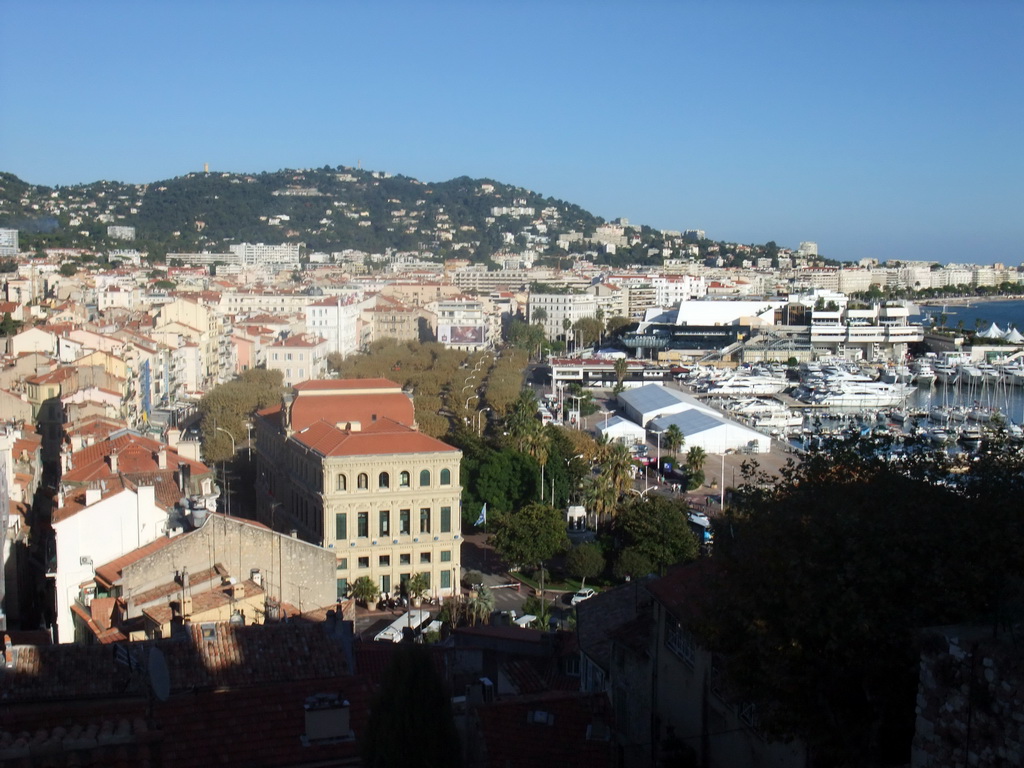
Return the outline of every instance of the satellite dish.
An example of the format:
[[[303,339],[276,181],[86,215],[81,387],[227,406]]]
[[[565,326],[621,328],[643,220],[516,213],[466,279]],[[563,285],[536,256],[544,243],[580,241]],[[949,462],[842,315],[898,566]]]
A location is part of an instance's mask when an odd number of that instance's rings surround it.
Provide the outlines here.
[[[148,675],[151,688],[156,698],[162,701],[167,701],[170,693],[170,679],[169,672],[164,655],[159,648],[154,647],[149,651],[148,662]]]

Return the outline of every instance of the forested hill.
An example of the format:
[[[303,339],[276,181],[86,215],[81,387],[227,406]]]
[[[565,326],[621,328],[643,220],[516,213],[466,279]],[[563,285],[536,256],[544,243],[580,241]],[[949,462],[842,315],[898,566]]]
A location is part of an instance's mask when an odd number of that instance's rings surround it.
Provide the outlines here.
[[[394,176],[351,168],[322,168],[248,174],[212,172],[192,174],[142,185],[105,181],[53,188],[32,185],[10,174],[0,172],[0,226],[19,229],[22,248],[72,247],[101,249],[136,248],[159,258],[168,252],[225,251],[230,244],[242,242],[303,243],[308,251],[334,252],[349,249],[382,252],[388,249],[428,251],[440,257],[458,255],[482,262],[504,246],[519,250],[528,243],[542,249],[562,232],[590,232],[603,221],[578,206],[495,181],[462,177],[439,183],[426,183],[404,176]],[[134,226],[137,239],[130,243],[109,238],[110,225]]]

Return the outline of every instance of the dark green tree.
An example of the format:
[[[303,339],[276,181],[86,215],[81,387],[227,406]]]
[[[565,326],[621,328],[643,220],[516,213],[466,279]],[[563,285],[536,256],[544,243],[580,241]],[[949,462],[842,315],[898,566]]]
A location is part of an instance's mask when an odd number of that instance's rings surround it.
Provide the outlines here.
[[[363,764],[368,768],[391,768],[395,766],[407,766],[411,768],[435,768],[439,766],[462,766],[462,750],[451,707],[450,695],[436,669],[427,646],[414,643],[402,643],[394,651],[373,702],[365,732],[360,740],[360,748]]]
[[[538,566],[557,553],[568,548],[569,543],[566,523],[561,512],[546,504],[540,503],[533,503],[502,517],[499,522],[493,541],[496,550],[505,561],[515,565]]]
[[[579,335],[579,341],[582,346],[590,346],[599,341],[603,334],[604,330],[604,325],[602,321],[595,317],[586,317],[580,319],[574,324],[573,328]]]
[[[566,556],[566,569],[569,574],[584,581],[589,578],[596,578],[604,571],[606,564],[605,558],[600,546],[593,542],[586,542],[573,547]]]
[[[614,533],[620,549],[632,549],[644,555],[656,570],[663,571],[669,566],[690,561],[696,558],[698,553],[698,541],[690,529],[682,502],[654,494],[646,498],[635,497],[624,504],[614,522]]]
[[[784,470],[782,480],[770,484],[748,464],[745,482],[715,530],[714,576],[709,582],[703,606],[701,632],[705,646],[726,656],[729,684],[737,696],[757,703],[760,725],[772,736],[800,735],[812,746],[816,765],[872,765],[908,763],[915,718],[920,628],[972,621],[999,621],[1020,594],[1020,574],[1024,572],[1024,520],[1019,501],[1024,490],[1024,463],[1019,452],[1003,446],[956,466],[943,454],[910,456],[899,464],[879,457],[865,443],[836,445]]]
[[[628,547],[619,553],[612,570],[613,576],[621,581],[634,578],[641,578],[653,572],[655,568],[650,558],[636,547]]]
[[[10,312],[4,312],[2,320],[0,323],[0,335],[5,337],[13,335],[17,330],[18,324],[13,318]]]

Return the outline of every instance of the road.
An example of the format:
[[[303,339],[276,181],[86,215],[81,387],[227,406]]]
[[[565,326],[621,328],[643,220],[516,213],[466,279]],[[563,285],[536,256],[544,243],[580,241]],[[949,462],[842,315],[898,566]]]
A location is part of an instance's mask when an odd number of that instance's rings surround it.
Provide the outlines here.
[[[481,532],[464,536],[462,555],[463,573],[472,570],[479,571],[483,576],[483,583],[491,588],[494,598],[496,611],[514,610],[517,616],[523,615],[522,604],[532,592],[531,586],[524,585],[519,589],[503,586],[514,580],[509,577],[507,564],[502,561],[491,545],[486,542],[487,536]],[[562,591],[545,590],[545,598],[554,602],[553,614],[560,621],[566,621],[571,610]]]

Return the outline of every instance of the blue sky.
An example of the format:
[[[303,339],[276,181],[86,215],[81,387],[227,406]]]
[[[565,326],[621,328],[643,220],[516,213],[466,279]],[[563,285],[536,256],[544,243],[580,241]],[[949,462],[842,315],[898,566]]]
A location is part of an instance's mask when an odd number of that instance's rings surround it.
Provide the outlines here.
[[[703,228],[714,239],[791,246],[813,239],[828,257],[1020,263],[1024,260],[1024,55],[1024,4],[1015,0],[843,2],[604,2],[600,0],[489,2],[231,2],[35,2],[6,3],[0,63],[0,168],[33,183],[51,185],[110,179],[144,183],[203,169],[247,172],[316,166],[357,165],[435,182],[461,175],[494,178],[579,204],[598,215],[669,229]]]

